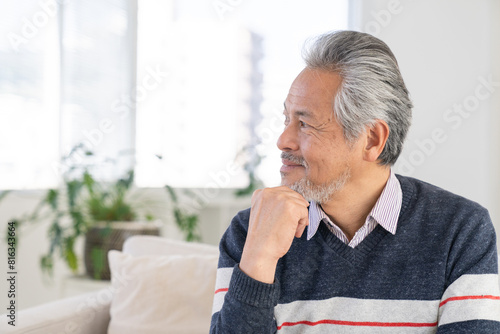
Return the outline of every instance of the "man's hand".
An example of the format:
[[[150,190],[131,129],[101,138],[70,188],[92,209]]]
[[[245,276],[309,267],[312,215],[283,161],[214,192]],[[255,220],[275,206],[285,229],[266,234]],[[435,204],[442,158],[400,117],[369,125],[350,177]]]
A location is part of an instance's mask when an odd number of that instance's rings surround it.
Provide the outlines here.
[[[253,192],[248,233],[240,263],[240,269],[252,278],[265,283],[273,283],[277,261],[287,253],[295,237],[300,237],[308,223],[308,209],[309,203],[298,193],[285,186],[280,187],[260,189]]]

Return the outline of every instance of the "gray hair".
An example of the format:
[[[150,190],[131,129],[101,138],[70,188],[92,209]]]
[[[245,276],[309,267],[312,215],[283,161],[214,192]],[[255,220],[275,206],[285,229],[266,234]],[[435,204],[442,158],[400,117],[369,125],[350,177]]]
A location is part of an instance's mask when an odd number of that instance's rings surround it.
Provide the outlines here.
[[[402,77],[395,57],[387,45],[377,38],[365,33],[350,31],[339,31],[317,36],[311,46],[304,50],[303,57],[308,68],[337,72],[343,80],[333,101],[334,105],[333,115],[342,127],[346,141],[352,144],[364,132],[366,128],[374,125],[377,119],[385,121],[389,127],[389,136],[385,146],[378,159],[381,165],[391,165],[395,163],[402,150],[403,144],[411,122],[411,114],[412,104],[409,94]]]

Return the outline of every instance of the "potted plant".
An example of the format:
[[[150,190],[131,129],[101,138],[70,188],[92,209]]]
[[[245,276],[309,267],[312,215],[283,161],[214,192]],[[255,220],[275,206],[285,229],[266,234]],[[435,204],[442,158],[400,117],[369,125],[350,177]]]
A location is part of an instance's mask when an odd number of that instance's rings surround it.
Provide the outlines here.
[[[89,276],[96,279],[110,279],[107,254],[110,249],[121,250],[123,243],[127,237],[138,234],[159,235],[159,224],[150,213],[145,212],[144,206],[151,208],[151,203],[144,203],[133,197],[134,170],[130,170],[123,177],[109,181],[98,180],[92,171],[101,169],[104,160],[108,162],[112,159],[99,159],[82,144],[77,144],[60,162],[65,168],[62,172],[62,186],[48,190],[33,211],[17,219],[12,219],[20,231],[28,225],[48,218],[51,222],[47,233],[50,243],[48,251],[41,258],[40,262],[42,270],[49,275],[53,273],[54,259],[57,255],[62,258],[74,274],[78,273],[80,260],[75,249],[77,239],[84,238],[84,262],[86,271]],[[175,223],[184,236],[186,241],[201,241],[199,230],[197,213],[184,207],[174,189],[168,185],[164,187],[170,203],[162,206],[170,209]],[[0,200],[10,192],[5,190],[0,196]],[[184,190],[186,196],[193,198],[189,190]]]
[[[159,225],[154,223],[137,220],[138,216],[131,202],[128,202],[126,196],[130,190],[133,183],[134,175],[134,171],[129,171],[125,178],[120,179],[115,182],[105,184],[96,182],[89,172],[85,171],[83,178],[83,186],[87,194],[87,198],[83,199],[83,204],[85,205],[91,219],[85,232],[85,238],[84,259],[86,271],[89,276],[98,279],[110,279],[110,272],[107,257],[108,251],[112,249],[121,250],[124,242],[128,237],[139,234],[146,235],[159,235]],[[152,215],[146,215],[146,221],[152,221]]]
[[[107,252],[111,249],[121,249],[126,238],[132,235],[141,234],[159,235],[159,226],[158,222],[152,222],[153,218],[150,212],[139,216],[140,201],[134,200],[131,195],[134,177],[133,170],[127,172],[125,176],[111,181],[98,181],[93,174],[94,169],[102,164],[96,162],[95,155],[81,144],[73,148],[67,156],[63,157],[61,165],[66,167],[62,174],[63,182],[60,188],[48,190],[33,212],[14,220],[18,227],[34,223],[43,219],[50,219],[51,223],[47,233],[50,243],[48,251],[41,258],[41,267],[44,272],[52,274],[55,256],[60,256],[66,263],[73,273],[77,273],[79,268],[79,259],[75,250],[75,243],[81,236],[85,238],[84,261],[87,274],[91,277],[97,279],[109,279],[110,275],[107,260]],[[83,153],[83,158],[74,158],[79,154]]]

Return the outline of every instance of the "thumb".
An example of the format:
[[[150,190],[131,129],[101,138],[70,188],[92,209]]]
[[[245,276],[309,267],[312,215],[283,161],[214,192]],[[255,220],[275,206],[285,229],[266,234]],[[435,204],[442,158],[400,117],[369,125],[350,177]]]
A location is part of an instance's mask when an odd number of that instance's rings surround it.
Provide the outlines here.
[[[308,218],[304,218],[300,219],[295,233],[295,237],[300,238],[302,235],[305,229],[305,228],[309,223]]]

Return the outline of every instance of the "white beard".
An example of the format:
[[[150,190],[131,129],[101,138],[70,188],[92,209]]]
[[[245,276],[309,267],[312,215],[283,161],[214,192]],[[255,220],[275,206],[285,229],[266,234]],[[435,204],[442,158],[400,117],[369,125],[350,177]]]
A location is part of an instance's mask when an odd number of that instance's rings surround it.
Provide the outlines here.
[[[351,176],[351,170],[348,165],[345,170],[337,179],[321,184],[315,184],[310,181],[307,177],[305,177],[287,186],[300,194],[309,202],[314,201],[320,204],[328,202],[333,196],[336,193],[342,189]],[[282,180],[282,185],[287,185],[283,182]]]

